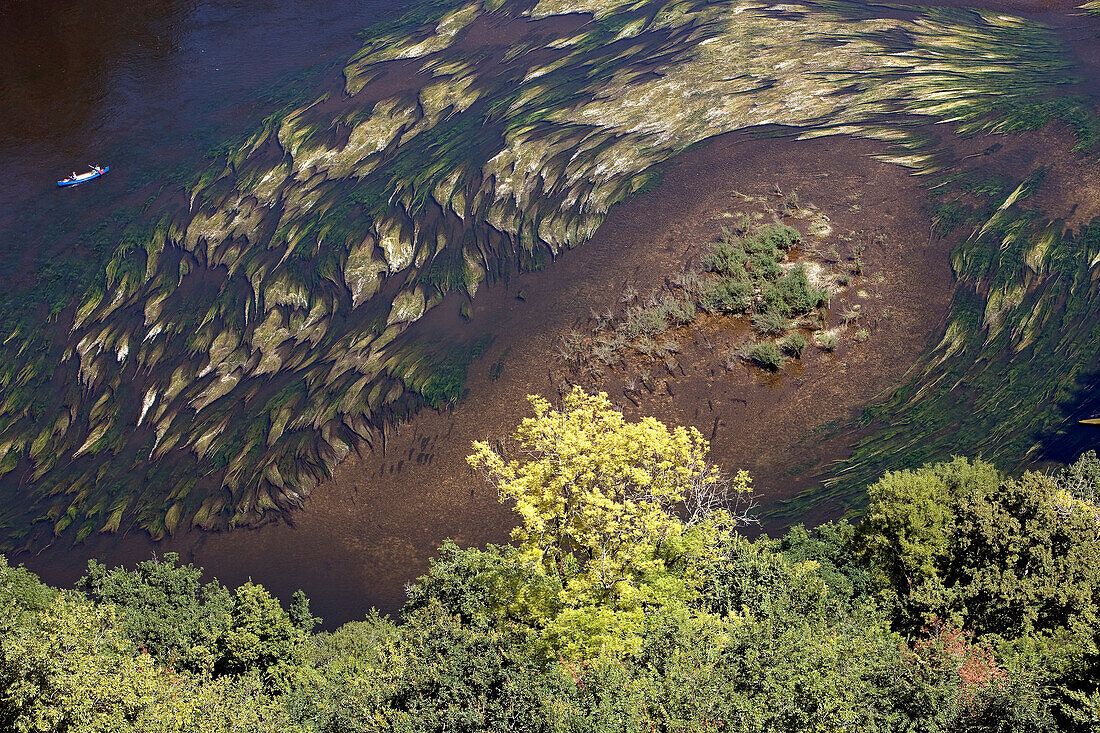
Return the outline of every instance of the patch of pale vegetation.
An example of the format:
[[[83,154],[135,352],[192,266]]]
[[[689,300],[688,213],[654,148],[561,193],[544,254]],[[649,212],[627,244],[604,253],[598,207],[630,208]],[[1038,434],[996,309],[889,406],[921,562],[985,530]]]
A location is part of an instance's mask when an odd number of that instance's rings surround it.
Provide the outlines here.
[[[443,17],[435,27],[434,32],[419,41],[398,37],[387,36],[375,40],[357,54],[344,69],[346,83],[345,88],[348,94],[355,95],[375,76],[372,67],[393,60],[425,57],[449,48],[457,36],[483,12],[479,2],[472,2]]]
[[[614,15],[616,12],[635,5],[633,0],[541,0],[529,13],[530,17],[539,18],[577,13],[587,13],[598,19]]]
[[[425,299],[423,289],[418,287],[411,291],[403,291],[396,296],[393,302],[393,306],[388,320],[389,324],[413,321],[419,319],[425,309]]]
[[[381,282],[381,275],[389,269],[388,263],[374,257],[376,249],[373,239],[369,237],[351,249],[345,265],[343,276],[351,291],[353,309],[372,297],[377,291]]]
[[[833,227],[829,218],[825,214],[817,213],[813,217],[808,226],[808,233],[815,237],[825,238],[833,233]]]

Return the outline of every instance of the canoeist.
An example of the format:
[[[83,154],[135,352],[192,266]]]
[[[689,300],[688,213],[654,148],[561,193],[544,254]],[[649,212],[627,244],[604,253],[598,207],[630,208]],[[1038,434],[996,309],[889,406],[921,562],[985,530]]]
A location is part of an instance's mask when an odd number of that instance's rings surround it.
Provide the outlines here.
[[[97,178],[109,172],[110,168],[105,166],[89,165],[90,171],[78,175],[74,170],[67,178],[57,181],[57,186],[71,186],[83,183]]]

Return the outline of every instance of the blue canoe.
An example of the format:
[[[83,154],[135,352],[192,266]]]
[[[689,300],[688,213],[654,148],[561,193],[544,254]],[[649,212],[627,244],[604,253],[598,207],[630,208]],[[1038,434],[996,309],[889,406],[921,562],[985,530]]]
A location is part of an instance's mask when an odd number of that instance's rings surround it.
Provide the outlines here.
[[[83,183],[100,177],[111,170],[108,165],[103,167],[93,167],[90,171],[61,180],[57,182],[57,186],[64,187],[78,185]]]

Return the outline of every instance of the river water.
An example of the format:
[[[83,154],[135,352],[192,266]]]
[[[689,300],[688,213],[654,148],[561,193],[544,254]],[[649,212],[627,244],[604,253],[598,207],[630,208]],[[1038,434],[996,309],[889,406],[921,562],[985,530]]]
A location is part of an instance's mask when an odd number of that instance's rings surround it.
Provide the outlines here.
[[[119,202],[141,203],[157,192],[164,176],[185,177],[204,167],[209,151],[246,133],[297,89],[316,88],[316,75],[350,57],[359,47],[358,31],[400,13],[406,2],[379,0],[273,0],[161,0],[122,6],[108,0],[3,0],[0,4],[0,181],[0,272],[8,289],[33,287],[39,263],[48,262],[55,249],[80,246],[73,238]],[[111,165],[110,175],[93,186],[58,191],[53,183],[70,172],[86,170],[89,164]]]
[[[0,271],[6,295],[30,292],[40,284],[38,276],[56,255],[81,250],[83,232],[99,218],[108,218],[119,202],[134,208],[158,194],[164,180],[179,181],[201,170],[213,149],[244,134],[299,91],[312,90],[359,48],[358,30],[399,14],[408,2],[273,0],[269,2],[160,0],[122,11],[108,0],[0,0],[0,177]],[[404,450],[412,464],[415,446],[452,440],[453,418],[432,413],[395,440],[390,457],[344,468],[341,492],[320,487],[304,512],[288,524],[220,535],[193,532],[157,545],[143,535],[93,535],[85,546],[74,549],[54,547],[37,557],[16,557],[52,583],[68,583],[80,575],[88,556],[128,564],[166,550],[177,550],[232,585],[253,577],[283,597],[303,586],[329,623],[352,619],[373,604],[392,611],[401,601],[403,584],[422,569],[440,539],[452,535],[465,545],[504,540],[508,517],[490,495],[467,493],[466,479],[433,492],[401,475]],[[1074,20],[1066,7],[1014,2],[1005,9],[1046,11],[1041,17],[1073,44],[1084,67],[1100,58],[1091,28]],[[54,181],[91,163],[111,165],[111,174],[92,185],[70,190],[57,190]],[[500,295],[501,307],[517,308],[514,297]],[[366,473],[393,475],[388,484]],[[466,440],[453,451],[459,464]],[[517,316],[517,330],[527,323]]]
[[[82,234],[99,219],[108,220],[120,205],[137,206],[159,193],[165,176],[179,182],[206,166],[211,150],[250,132],[260,121],[298,93],[315,93],[322,73],[338,79],[338,66],[361,47],[360,30],[403,13],[405,0],[157,0],[124,6],[110,0],[0,0],[0,203],[0,276],[4,283],[2,299],[36,294],[43,272],[57,256],[85,251]],[[134,562],[161,548],[150,548],[146,538],[109,538],[94,549],[33,558],[19,557],[54,583],[70,582],[78,576],[86,558],[137,541],[125,561]],[[58,190],[55,181],[90,164],[111,165],[111,172],[93,185]],[[217,561],[217,572],[239,582],[249,577],[247,568],[236,574]],[[259,568],[257,581],[270,574]]]

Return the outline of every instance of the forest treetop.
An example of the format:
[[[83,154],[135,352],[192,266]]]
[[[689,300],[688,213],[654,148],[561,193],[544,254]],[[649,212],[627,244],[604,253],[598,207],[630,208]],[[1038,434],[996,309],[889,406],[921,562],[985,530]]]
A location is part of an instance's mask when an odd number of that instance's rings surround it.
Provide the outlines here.
[[[1061,473],[1006,476],[987,463],[962,459],[888,474],[870,487],[870,509],[862,521],[793,528],[780,539],[746,539],[731,512],[710,506],[691,512],[690,495],[722,476],[706,459],[706,442],[693,430],[625,420],[602,396],[573,392],[558,410],[540,399],[515,433],[516,454],[480,442],[470,457],[505,497],[529,502],[512,545],[464,549],[446,542],[396,620],[371,613],[330,633],[312,633],[316,621],[300,593],[287,611],[265,589],[251,582],[231,591],[170,555],[127,570],[92,563],[75,590],[50,589],[26,571],[0,562],[0,728],[17,731],[485,731],[524,730],[957,731],[1093,731],[1100,709],[1100,512],[1095,501],[1100,463],[1092,452]],[[731,485],[748,488],[741,473]]]

